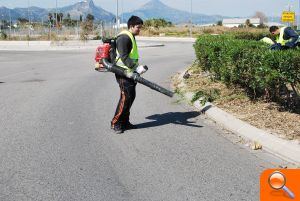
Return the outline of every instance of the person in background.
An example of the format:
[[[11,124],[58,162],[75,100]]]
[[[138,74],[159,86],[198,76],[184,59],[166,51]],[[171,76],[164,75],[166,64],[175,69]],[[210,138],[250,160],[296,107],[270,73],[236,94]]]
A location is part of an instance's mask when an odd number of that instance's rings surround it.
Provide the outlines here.
[[[300,46],[300,43],[299,34],[290,27],[284,27],[280,28],[277,26],[271,26],[269,29],[269,30],[272,35],[275,35],[276,39],[274,40],[277,42],[271,45],[271,49],[275,50],[279,50],[286,49],[295,48],[296,46]]]

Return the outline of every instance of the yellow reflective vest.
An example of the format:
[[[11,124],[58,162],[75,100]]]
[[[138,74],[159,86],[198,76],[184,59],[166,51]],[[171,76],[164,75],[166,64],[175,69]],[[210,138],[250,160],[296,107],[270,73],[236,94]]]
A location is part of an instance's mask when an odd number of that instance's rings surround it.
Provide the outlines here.
[[[133,60],[135,64],[135,66],[138,66],[138,61],[139,57],[137,44],[135,39],[133,35],[130,31],[126,30],[124,30],[118,34],[118,36],[124,34],[128,35],[131,40],[132,44],[132,48],[130,53],[129,54],[129,58]],[[124,64],[120,58],[120,55],[117,49],[117,60],[116,64],[119,66],[131,71],[135,70],[128,67]]]
[[[282,44],[280,45],[284,45],[290,40],[284,40],[283,35],[284,37],[284,31],[286,27],[282,27],[281,29],[280,27],[280,33],[277,37],[276,35],[276,42]]]

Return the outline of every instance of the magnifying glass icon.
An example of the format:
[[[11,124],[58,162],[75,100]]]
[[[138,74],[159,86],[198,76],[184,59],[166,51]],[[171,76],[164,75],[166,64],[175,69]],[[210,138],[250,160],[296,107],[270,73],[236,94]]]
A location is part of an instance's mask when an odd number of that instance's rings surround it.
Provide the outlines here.
[[[282,189],[288,194],[291,199],[294,199],[295,197],[294,193],[289,189],[285,186],[286,182],[286,179],[284,175],[279,171],[274,171],[269,177],[268,182],[269,184],[273,189],[278,190]]]

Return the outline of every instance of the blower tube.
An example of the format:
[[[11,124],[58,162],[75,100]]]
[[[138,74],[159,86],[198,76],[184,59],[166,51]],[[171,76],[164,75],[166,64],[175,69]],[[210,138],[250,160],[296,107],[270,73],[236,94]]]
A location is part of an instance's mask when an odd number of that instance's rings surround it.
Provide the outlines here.
[[[129,78],[150,88],[161,93],[166,95],[170,97],[173,97],[174,93],[154,83],[147,80],[142,77],[137,73],[131,73],[133,74],[129,76]],[[121,76],[126,76],[126,70],[111,63],[105,58],[103,58],[102,61],[105,68],[109,71]]]

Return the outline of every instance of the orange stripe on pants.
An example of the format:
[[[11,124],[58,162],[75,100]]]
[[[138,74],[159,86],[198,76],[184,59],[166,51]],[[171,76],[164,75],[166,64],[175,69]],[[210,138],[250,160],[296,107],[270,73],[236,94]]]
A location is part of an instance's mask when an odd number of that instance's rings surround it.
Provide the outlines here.
[[[112,125],[114,125],[119,119],[121,114],[122,114],[124,106],[125,100],[125,95],[123,91],[121,91],[121,104],[119,108],[119,110],[117,114],[113,119],[112,121]]]

